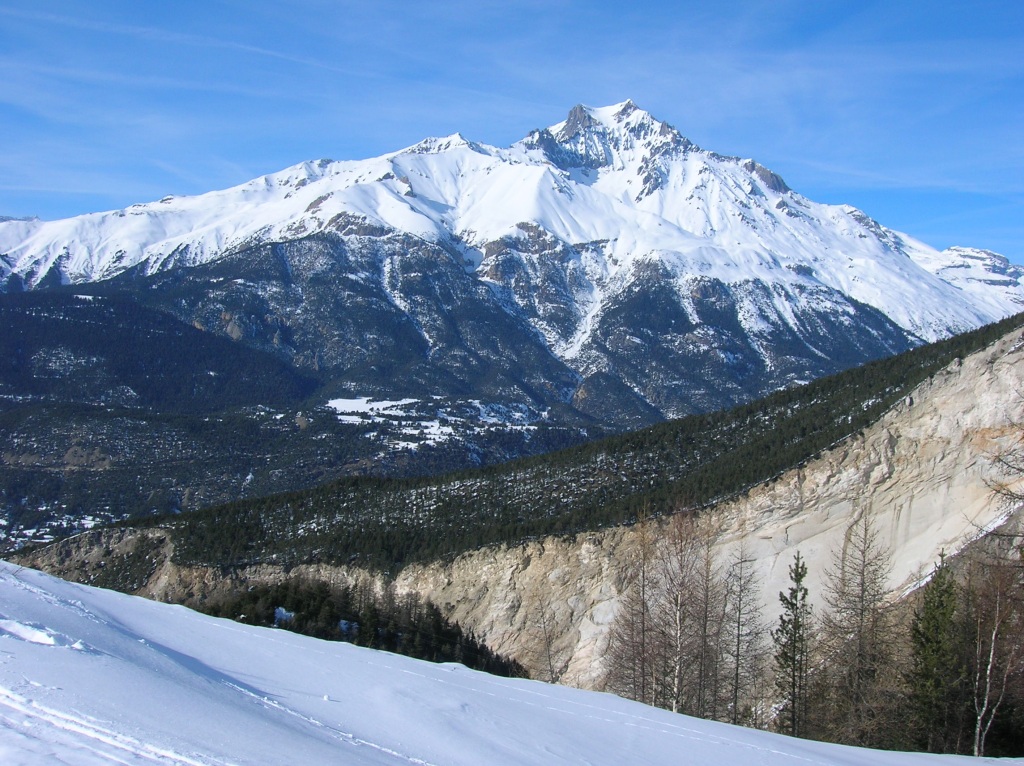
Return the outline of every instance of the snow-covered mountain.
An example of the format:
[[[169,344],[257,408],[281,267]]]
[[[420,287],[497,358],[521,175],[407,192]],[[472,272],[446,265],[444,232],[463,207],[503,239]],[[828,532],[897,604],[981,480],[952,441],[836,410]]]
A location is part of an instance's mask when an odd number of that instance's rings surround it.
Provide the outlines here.
[[[693,763],[782,765],[814,763],[850,763],[899,766],[957,763],[958,757],[871,751],[807,741],[682,716],[611,696],[529,681],[502,679],[454,665],[435,665],[385,653],[207,617],[178,607],[65,582],[0,561],[0,760],[8,764],[89,766],[111,763],[203,766],[277,764],[516,764],[678,764],[682,750]]]
[[[995,320],[1024,308],[1024,272],[996,254],[960,249],[941,252],[884,227],[852,207],[816,204],[790,189],[780,177],[757,163],[703,150],[629,101],[604,108],[573,107],[567,119],[504,149],[476,143],[455,134],[365,161],[311,161],[225,190],[52,222],[33,220],[0,222],[0,276],[8,290],[111,280],[121,286],[146,282],[147,298],[195,324],[284,354],[301,366],[338,370],[355,388],[401,396],[393,378],[397,358],[408,387],[527,402],[541,411],[560,402],[618,426],[718,407]]]

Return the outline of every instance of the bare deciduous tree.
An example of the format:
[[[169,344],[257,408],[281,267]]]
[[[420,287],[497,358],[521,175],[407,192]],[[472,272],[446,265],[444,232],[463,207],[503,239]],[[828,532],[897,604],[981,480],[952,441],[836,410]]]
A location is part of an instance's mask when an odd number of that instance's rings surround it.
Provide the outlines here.
[[[891,733],[895,712],[892,703],[896,696],[898,630],[888,598],[888,581],[892,566],[889,550],[882,543],[867,514],[862,513],[851,522],[846,531],[842,548],[833,552],[831,564],[825,571],[824,596],[827,607],[822,616],[821,646],[824,657],[822,672],[823,705],[819,704],[822,733],[830,739],[846,743],[873,746],[883,746]]]
[[[689,592],[697,570],[697,547],[695,543],[696,520],[691,516],[676,515],[668,524],[659,554],[659,596],[655,615],[666,656],[667,686],[668,700],[666,706],[674,712],[681,712],[687,705],[686,695],[691,655],[693,648]]]
[[[629,585],[612,631],[608,658],[608,688],[621,694],[691,715],[722,720],[763,722],[767,715],[757,696],[762,693],[767,650],[752,565],[742,545],[737,558],[725,567],[718,546],[722,525],[713,517],[678,514],[660,525],[661,537],[654,543],[649,530],[638,529],[637,551]]]
[[[530,666],[538,669],[541,675],[538,679],[551,683],[560,683],[569,663],[570,653],[565,647],[559,648],[559,637],[555,604],[549,591],[545,590],[539,594],[533,607],[529,611],[530,623],[527,636],[527,657]]]
[[[607,667],[606,684],[608,690],[625,697],[649,704],[655,703],[656,682],[658,678],[655,635],[653,620],[654,572],[655,537],[652,523],[644,514],[636,525],[636,544],[630,560],[617,616],[611,628],[606,663]]]
[[[974,756],[984,755],[987,736],[1005,700],[1012,681],[1024,674],[1024,610],[1021,603],[1020,561],[1005,554],[972,560],[968,568],[963,617],[969,627],[972,640],[971,694],[974,714],[973,751]]]
[[[726,617],[724,650],[725,662],[724,675],[728,708],[728,719],[731,723],[760,728],[767,726],[769,701],[767,678],[769,654],[768,629],[763,617],[760,590],[753,560],[749,557],[747,541],[743,536],[731,557],[726,579]]]

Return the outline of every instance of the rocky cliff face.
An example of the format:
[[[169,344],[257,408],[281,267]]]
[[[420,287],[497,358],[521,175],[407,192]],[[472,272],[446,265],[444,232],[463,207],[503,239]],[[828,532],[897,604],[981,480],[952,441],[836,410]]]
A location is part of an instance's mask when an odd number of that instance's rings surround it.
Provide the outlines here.
[[[864,434],[840,444],[819,459],[708,511],[721,517],[726,528],[719,546],[724,558],[743,537],[760,573],[766,614],[773,620],[778,610],[777,594],[788,585],[788,568],[797,549],[808,562],[811,597],[820,603],[822,575],[834,551],[841,550],[850,521],[866,513],[892,552],[894,565],[890,585],[897,594],[910,589],[926,577],[942,552],[952,553],[1009,517],[1016,510],[991,490],[992,482],[1006,480],[1021,487],[1021,477],[1002,477],[992,457],[1020,442],[1024,418],[1024,342],[1019,331],[932,378]],[[559,625],[553,650],[564,681],[590,687],[601,683],[601,660],[624,580],[625,566],[637,540],[633,529],[617,529],[568,540],[546,540],[509,548],[481,550],[461,557],[452,563],[408,568],[399,575],[399,584],[442,605],[454,620],[469,626],[492,645],[516,657],[544,675],[547,651],[538,624],[547,619]]]
[[[743,539],[760,572],[766,615],[773,620],[793,555],[798,549],[808,562],[810,594],[820,602],[822,574],[834,551],[841,549],[850,521],[866,513],[892,551],[894,567],[890,584],[897,593],[913,587],[926,576],[942,551],[951,553],[1008,518],[1016,510],[991,491],[992,482],[1007,480],[1021,487],[1021,477],[1001,477],[993,455],[1020,442],[1024,411],[1024,337],[1019,330],[935,376],[863,434],[839,444],[818,459],[706,512],[720,516],[725,529],[719,546],[724,557]],[[415,592],[437,603],[449,617],[474,632],[496,650],[521,660],[535,675],[585,687],[601,686],[603,654],[625,580],[627,564],[637,541],[633,528],[619,528],[570,538],[554,538],[474,551],[452,561],[407,567],[396,576],[397,590]],[[267,566],[225,574],[204,569],[178,567],[170,561],[173,543],[164,532],[112,530],[81,536],[23,558],[23,562],[71,579],[119,586],[160,600],[186,602],[211,598],[242,583],[271,581],[294,575],[349,583],[370,578],[365,572],[337,567],[297,567],[288,572]]]

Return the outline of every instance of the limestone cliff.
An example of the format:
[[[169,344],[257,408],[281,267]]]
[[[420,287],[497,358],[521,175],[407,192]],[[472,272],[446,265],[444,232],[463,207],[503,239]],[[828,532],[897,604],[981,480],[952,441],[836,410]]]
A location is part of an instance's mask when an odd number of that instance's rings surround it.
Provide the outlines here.
[[[865,433],[842,442],[816,460],[707,512],[721,516],[725,529],[721,544],[725,555],[743,536],[760,572],[766,613],[774,617],[778,610],[777,594],[787,586],[789,565],[797,549],[808,562],[811,597],[820,599],[821,575],[835,551],[841,549],[850,521],[866,513],[893,553],[892,589],[908,590],[928,574],[942,551],[951,553],[1004,520],[1014,509],[992,491],[992,482],[1008,478],[1020,486],[1019,478],[999,476],[993,455],[1018,443],[1024,416],[1024,344],[1019,331],[933,377]],[[636,540],[632,529],[617,529],[568,539],[554,539],[468,553],[451,563],[407,567],[398,577],[399,587],[417,592],[443,606],[447,613],[485,638],[490,645],[516,657],[545,677],[553,667],[565,682],[588,686],[600,683],[602,657],[623,581],[625,563]],[[542,626],[546,620],[557,624],[554,642],[548,641]]]

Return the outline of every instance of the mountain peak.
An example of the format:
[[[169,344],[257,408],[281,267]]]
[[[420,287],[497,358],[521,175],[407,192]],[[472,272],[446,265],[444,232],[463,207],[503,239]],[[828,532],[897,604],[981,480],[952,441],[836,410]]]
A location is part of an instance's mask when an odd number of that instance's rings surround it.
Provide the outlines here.
[[[553,126],[548,129],[561,140],[567,140],[585,131],[602,130],[618,131],[642,124],[652,126],[660,131],[663,127],[669,131],[676,132],[674,128],[655,118],[649,113],[637,106],[630,98],[625,101],[605,107],[592,107],[579,103],[571,109],[565,121]]]
[[[649,157],[662,154],[671,149],[683,151],[695,146],[672,126],[655,118],[629,100],[605,107],[594,107],[578,104],[572,108],[564,121],[541,130],[534,130],[522,143],[527,149],[540,149],[551,162],[562,169],[579,168],[594,169],[622,164],[624,153]]]
[[[438,154],[458,148],[464,147],[474,151],[481,151],[481,145],[467,139],[459,132],[443,137],[432,137],[425,139],[401,152],[411,154]]]
[[[556,135],[558,142],[565,142],[589,130],[598,128],[603,124],[595,118],[592,109],[582,104],[577,104],[570,111],[561,128]]]

